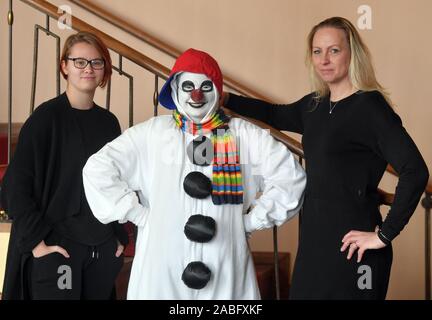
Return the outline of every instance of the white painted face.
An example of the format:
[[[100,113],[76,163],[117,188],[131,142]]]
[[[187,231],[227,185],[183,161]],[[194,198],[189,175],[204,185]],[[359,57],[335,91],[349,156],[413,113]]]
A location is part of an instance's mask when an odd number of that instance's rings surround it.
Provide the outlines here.
[[[202,123],[208,120],[214,113],[218,107],[218,99],[219,97],[218,92],[212,81],[206,76],[207,75],[187,72],[183,72],[175,76],[175,77],[171,82],[172,98],[177,107],[178,111],[182,114],[186,116],[195,123]]]

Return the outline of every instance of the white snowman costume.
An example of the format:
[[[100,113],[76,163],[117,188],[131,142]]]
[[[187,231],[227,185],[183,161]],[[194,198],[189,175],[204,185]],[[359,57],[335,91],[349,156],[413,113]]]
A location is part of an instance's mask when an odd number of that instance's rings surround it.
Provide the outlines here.
[[[119,137],[104,147],[89,159],[83,170],[84,187],[89,204],[96,218],[103,223],[130,221],[138,226],[136,249],[129,282],[127,299],[260,299],[254,267],[247,241],[247,233],[281,224],[297,214],[302,204],[306,179],[304,171],[286,147],[272,138],[267,131],[241,119],[229,119],[227,125],[236,142],[242,183],[239,189],[239,202],[215,204],[210,181],[215,169],[209,162],[209,152],[203,154],[201,140],[211,146],[212,132],[196,134],[181,129],[173,116],[158,116],[128,129]],[[190,124],[195,123],[206,124],[218,111],[218,100],[222,87],[222,76],[215,60],[204,52],[189,49],[177,60],[170,77],[161,92],[161,103],[171,109],[175,106],[180,117]],[[206,158],[207,163],[203,164],[196,159]],[[263,193],[256,199],[257,192]],[[246,213],[253,204],[253,209]]]

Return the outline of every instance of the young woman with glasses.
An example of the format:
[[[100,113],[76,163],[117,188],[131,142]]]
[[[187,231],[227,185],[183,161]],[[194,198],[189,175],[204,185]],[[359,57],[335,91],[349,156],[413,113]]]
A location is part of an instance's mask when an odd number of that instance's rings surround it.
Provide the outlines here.
[[[108,299],[113,297],[115,280],[123,264],[122,252],[127,242],[126,232],[117,222],[104,225],[94,218],[83,191],[82,168],[90,156],[121,133],[119,122],[113,114],[97,105],[93,100],[97,87],[104,87],[109,80],[112,73],[111,59],[107,48],[97,36],[86,32],[80,32],[69,37],[65,42],[61,58],[61,72],[67,83],[66,92],[40,105],[23,125],[16,150],[5,176],[2,188],[2,204],[13,221],[9,245],[3,293],[3,299]]]

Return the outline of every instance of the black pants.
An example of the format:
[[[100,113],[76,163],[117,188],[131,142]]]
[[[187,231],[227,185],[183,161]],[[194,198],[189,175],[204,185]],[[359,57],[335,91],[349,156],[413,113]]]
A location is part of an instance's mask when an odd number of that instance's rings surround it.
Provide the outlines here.
[[[47,245],[58,245],[64,248],[68,253],[71,258],[66,258],[57,252],[49,254],[39,258],[32,258],[30,269],[30,287],[32,299],[39,300],[75,300],[82,299],[86,300],[93,299],[103,300],[112,298],[115,281],[123,265],[123,255],[117,258],[115,255],[117,248],[117,240],[113,237],[98,246],[89,246],[78,243],[63,237],[53,231],[45,241]]]

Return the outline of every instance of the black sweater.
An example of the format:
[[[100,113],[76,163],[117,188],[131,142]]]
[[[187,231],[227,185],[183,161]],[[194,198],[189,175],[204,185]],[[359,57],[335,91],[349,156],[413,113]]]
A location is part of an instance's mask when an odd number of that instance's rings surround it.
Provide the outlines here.
[[[344,189],[352,193],[354,199],[365,197],[377,197],[377,187],[389,162],[399,175],[394,201],[382,226],[382,233],[390,240],[397,236],[407,223],[415,209],[428,181],[428,169],[418,149],[404,128],[400,119],[378,91],[364,92],[360,91],[338,102],[330,115],[329,97],[322,98],[320,102],[316,102],[313,94],[307,95],[298,101],[287,105],[276,105],[231,94],[225,106],[244,116],[260,120],[280,130],[296,132],[303,135],[302,140],[306,162],[306,170],[308,179],[306,194],[330,198]]]
[[[104,226],[92,217],[85,200],[82,179],[82,169],[90,155],[98,150],[108,142],[120,135],[120,127],[115,116],[108,111],[96,105],[88,112],[92,121],[92,127],[84,129],[80,126],[86,121],[76,115],[77,111],[71,107],[67,95],[63,94],[40,105],[27,120],[22,127],[14,155],[3,180],[1,196],[1,202],[7,213],[13,220],[10,238],[3,293],[5,298],[23,298],[22,282],[24,261],[31,255],[31,250],[54,229],[65,231],[69,222],[75,228],[66,235],[75,239],[82,235],[73,233],[81,226],[84,233],[94,233],[95,237],[86,237],[83,242],[98,242],[114,233],[121,244],[126,244],[128,237],[123,227],[116,222],[108,226]],[[90,219],[93,224],[86,224]]]
[[[36,109],[22,127],[15,153],[6,173],[2,188],[2,203],[8,214],[13,220],[19,240],[18,244],[21,251],[31,251],[54,227],[66,232],[68,236],[78,240],[65,226],[74,218],[75,230],[80,230],[77,224],[81,221],[81,235],[87,235],[82,242],[91,245],[99,243],[106,239],[116,229],[120,241],[127,244],[127,237],[122,227],[105,226],[95,220],[90,211],[84,195],[82,180],[82,169],[90,155],[96,152],[108,142],[120,135],[121,131],[118,121],[115,116],[108,111],[96,105],[88,111],[82,111],[72,108],[65,93],[58,97],[44,103]],[[93,222],[88,224],[84,222]]]

